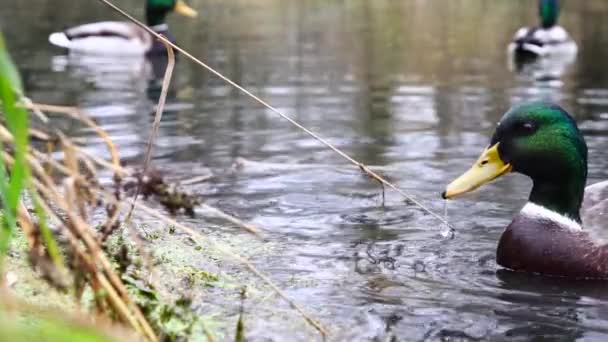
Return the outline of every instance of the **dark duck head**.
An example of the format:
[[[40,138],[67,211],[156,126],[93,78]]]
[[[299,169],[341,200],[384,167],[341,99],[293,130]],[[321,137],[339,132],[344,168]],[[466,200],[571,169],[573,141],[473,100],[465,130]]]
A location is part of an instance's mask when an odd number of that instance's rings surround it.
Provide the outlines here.
[[[172,12],[175,12],[182,15],[190,17],[195,17],[198,15],[196,11],[190,7],[182,0],[147,0],[145,12],[146,14],[146,21],[148,25],[153,27],[165,24],[167,15]]]
[[[145,14],[146,12],[146,22],[154,31],[167,37],[170,41],[175,42],[169,31],[166,22],[166,18],[169,13],[174,12],[189,17],[195,17],[199,14],[195,10],[190,7],[182,0],[147,0]],[[156,39],[153,39],[153,44],[151,49],[148,53],[148,55],[164,54],[166,49],[162,43]]]
[[[539,15],[542,28],[546,29],[556,26],[560,11],[559,3],[558,0],[539,0]]]

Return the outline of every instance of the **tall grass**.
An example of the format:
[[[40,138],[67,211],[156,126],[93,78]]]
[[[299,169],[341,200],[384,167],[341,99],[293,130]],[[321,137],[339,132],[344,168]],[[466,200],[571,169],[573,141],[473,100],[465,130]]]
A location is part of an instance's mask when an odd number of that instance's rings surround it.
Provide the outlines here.
[[[30,172],[26,157],[29,141],[28,125],[28,112],[16,102],[23,93],[22,83],[16,67],[6,49],[3,37],[0,32],[0,99],[2,103],[1,107],[6,124],[14,138],[13,151],[14,161],[12,167],[8,170],[5,159],[0,157],[0,198],[2,205],[2,217],[0,235],[0,268],[8,248],[13,231],[17,228],[17,210],[22,195],[28,183]],[[4,147],[0,142],[0,151],[4,151]]]
[[[0,113],[5,124],[13,138],[13,144],[5,147],[0,140],[0,200],[1,204],[0,233],[0,276],[3,280],[5,274],[3,265],[6,254],[20,218],[24,215],[23,196],[28,189],[34,190],[30,182],[31,173],[28,159],[29,139],[29,113],[20,102],[24,97],[24,90],[19,73],[7,50],[3,36],[0,31]],[[41,339],[47,341],[111,341],[112,339],[95,329],[76,323],[71,323],[66,320],[50,314],[42,314],[31,308],[8,305],[6,308],[3,304],[0,308],[0,341],[36,341]],[[29,198],[32,202],[41,238],[52,261],[63,268],[63,262],[56,241],[47,224],[47,217],[36,192],[31,190]],[[12,156],[12,163],[5,159],[5,150]],[[4,305],[6,293],[1,293]],[[8,312],[18,313],[16,317]]]
[[[29,145],[29,122],[27,109],[18,105],[19,99],[23,97],[24,91],[20,75],[8,52],[1,31],[0,34],[0,95],[2,114],[11,134],[14,138],[13,155],[14,160],[12,168],[8,170],[4,158],[0,158],[0,200],[2,204],[2,217],[0,233],[0,272],[2,268],[2,261],[8,249],[12,235],[17,226],[17,210],[24,191],[29,187],[30,171],[29,165],[26,159]],[[43,241],[52,260],[56,265],[64,265],[60,254],[55,240],[47,224],[46,215],[35,192],[32,192],[31,199],[33,203]],[[0,151],[5,150],[0,141]]]

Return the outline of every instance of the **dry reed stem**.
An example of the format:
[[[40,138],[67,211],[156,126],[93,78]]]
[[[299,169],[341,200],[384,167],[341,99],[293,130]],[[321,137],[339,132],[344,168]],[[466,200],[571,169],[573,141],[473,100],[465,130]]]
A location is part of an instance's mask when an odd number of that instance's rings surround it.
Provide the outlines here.
[[[45,124],[49,124],[49,119],[40,109],[36,108],[32,108],[33,113],[37,116],[39,120]],[[29,98],[25,96],[21,96],[21,101],[26,108],[28,108],[33,102]]]
[[[76,151],[81,155],[92,161],[96,164],[105,168],[112,171],[122,177],[128,176],[133,174],[124,168],[119,165],[116,165],[107,161],[104,159],[94,155],[83,148],[79,146],[75,146]]]
[[[85,206],[85,203],[78,188],[77,180],[72,177],[70,177],[63,180],[64,185],[64,189],[68,188],[70,191],[65,194],[67,202],[70,206],[76,203],[77,208],[70,208],[70,211],[75,212],[77,211],[82,219],[86,221],[87,217]],[[62,136],[60,136],[64,152],[64,162],[67,168],[70,169],[73,174],[79,174],[79,166],[75,151],[74,152],[73,145]]]
[[[96,131],[96,132],[103,140],[107,147],[109,152],[110,152],[112,164],[116,167],[120,167],[120,159],[117,150],[108,134],[88,116],[83,114],[78,108],[66,106],[61,106],[42,104],[34,103],[30,101],[26,106],[28,109],[61,114],[64,114],[74,119],[81,121]]]
[[[30,137],[40,140],[46,141],[50,141],[51,139],[49,135],[39,130],[32,128],[30,128],[29,133]]]
[[[25,206],[21,200],[18,205],[18,213],[17,220],[24,233],[28,244],[30,248],[34,248],[35,244],[35,231],[30,214]]]
[[[167,44],[162,41],[167,51],[168,62],[163,79],[160,96],[158,102],[152,129],[147,145],[145,155],[142,173],[144,175],[147,173],[151,159],[152,149],[155,140],[157,136],[161,120],[172,75],[175,64],[175,56],[173,50],[170,45]],[[143,185],[143,184],[139,182],[132,200],[131,206],[126,216],[125,222],[130,223],[131,217],[134,207]]]
[[[164,40],[162,40],[167,52],[168,62],[163,79],[160,96],[157,104],[156,111],[151,134],[146,149],[143,167],[143,173],[145,174],[148,170],[151,159],[152,150],[154,142],[158,134],[159,127],[164,109],[167,95],[175,65],[175,55],[173,50],[170,45],[166,44]]]
[[[381,183],[383,186],[387,186],[394,190],[404,198],[417,206],[447,226],[453,232],[453,227],[444,218],[427,207],[410,195],[375,172],[369,169],[369,167],[353,158],[321,136],[307,128],[295,120],[278,110],[278,109],[232,80],[222,74],[185,50],[148,27],[108,0],[98,0],[135,24],[144,29],[153,36],[162,41],[194,62],[232,86],[293,125],[329,148],[346,160],[357,167],[363,172],[370,177]]]
[[[207,175],[203,176],[195,177],[184,181],[180,181],[179,184],[183,186],[184,185],[190,185],[204,182],[214,177],[212,176],[214,175]]]
[[[260,233],[257,226],[245,222],[216,208],[203,203],[199,205],[199,206],[209,212],[220,218],[230,222],[242,228],[250,233],[259,237]]]

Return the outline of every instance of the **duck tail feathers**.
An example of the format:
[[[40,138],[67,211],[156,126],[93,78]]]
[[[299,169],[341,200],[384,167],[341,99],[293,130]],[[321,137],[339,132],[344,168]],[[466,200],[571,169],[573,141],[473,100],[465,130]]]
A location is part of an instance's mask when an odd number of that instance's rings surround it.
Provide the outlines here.
[[[52,33],[49,37],[49,42],[54,45],[65,48],[69,48],[71,44],[70,40],[64,32],[54,32],[56,33]]]

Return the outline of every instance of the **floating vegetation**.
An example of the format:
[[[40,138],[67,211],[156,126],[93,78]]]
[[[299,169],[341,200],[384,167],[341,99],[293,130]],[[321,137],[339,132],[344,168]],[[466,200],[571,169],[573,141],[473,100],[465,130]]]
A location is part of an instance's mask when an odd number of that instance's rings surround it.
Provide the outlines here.
[[[148,199],[152,198],[162,205],[168,211],[173,215],[181,212],[193,218],[195,214],[194,209],[202,203],[202,198],[197,195],[188,193],[180,189],[178,185],[174,184],[170,184],[166,182],[161,172],[157,170],[150,170],[144,174],[143,171],[136,171],[130,179],[124,181],[123,190],[130,195],[134,195],[138,188],[144,199]]]

